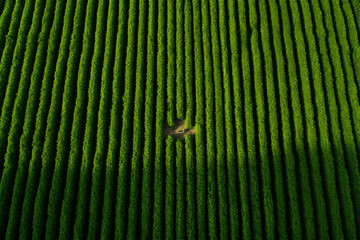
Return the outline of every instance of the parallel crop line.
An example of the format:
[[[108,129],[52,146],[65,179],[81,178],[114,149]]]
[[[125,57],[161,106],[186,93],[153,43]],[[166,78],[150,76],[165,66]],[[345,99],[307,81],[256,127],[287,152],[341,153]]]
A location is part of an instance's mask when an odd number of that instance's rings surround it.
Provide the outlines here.
[[[184,88],[185,90],[185,56],[184,49],[185,45],[184,38],[184,0],[177,0],[176,3],[176,115],[178,119],[185,119],[185,107],[186,101]]]
[[[117,167],[116,165],[119,153],[119,144],[120,138],[118,133],[121,128],[121,118],[120,120],[122,106],[121,103],[122,92],[124,88],[124,81],[125,69],[124,64],[126,57],[126,48],[128,13],[128,3],[125,1],[120,1],[117,10],[118,14],[117,26],[118,24],[116,39],[116,46],[109,47],[109,51],[116,51],[113,68],[107,68],[107,75],[112,70],[112,95],[110,115],[109,140],[109,144],[107,153],[105,170],[106,174],[105,179],[105,187],[102,213],[101,234],[101,239],[111,239],[114,235],[114,221],[115,217],[113,213],[116,201],[116,192],[114,189],[116,185]],[[106,76],[111,79],[111,76]]]
[[[124,92],[123,99],[122,127],[120,145],[119,162],[118,169],[119,173],[117,183],[117,194],[115,224],[115,239],[121,239],[125,238],[127,225],[126,226],[127,214],[128,198],[129,188],[127,184],[129,177],[128,171],[131,164],[128,159],[129,159],[131,147],[131,137],[132,107],[134,100],[133,98],[135,81],[132,80],[135,78],[136,61],[137,41],[140,36],[138,28],[140,25],[140,19],[138,15],[139,9],[138,9],[138,0],[134,0],[130,2],[129,13],[128,26],[128,32],[127,49],[125,67]]]
[[[348,41],[350,42],[351,54],[350,52],[351,61],[352,65],[351,65],[355,73],[355,78],[356,80],[355,85],[357,90],[358,96],[358,101],[360,101],[360,54],[360,45],[359,43],[360,31],[356,24],[356,16],[354,16],[354,14],[353,10],[350,5],[349,0],[344,0],[346,1],[341,1],[341,5],[337,0],[336,4],[340,9],[345,19]],[[358,148],[358,152],[360,150],[359,146]]]
[[[185,194],[185,152],[184,145],[185,145],[183,140],[177,140],[176,143],[176,199],[176,210],[175,215],[176,221],[175,219],[176,226],[175,233],[177,239],[186,239],[186,224],[185,203],[186,199]]]
[[[334,24],[335,19],[332,13],[331,5],[325,1],[321,1],[321,7],[325,15],[326,23],[327,23],[326,27],[329,33],[329,46],[333,63],[335,67],[336,85],[339,102],[341,117],[343,131],[344,143],[346,151],[346,160],[349,172],[350,181],[350,185],[352,192],[353,201],[356,217],[360,207],[360,184],[358,163],[358,159],[356,151],[356,137],[355,132],[356,126],[353,121],[354,113],[354,102],[350,98],[353,94],[349,92],[349,79],[348,72],[343,70],[344,64],[348,63],[340,53],[344,54],[344,36],[340,37],[338,32],[340,27],[337,22]]]
[[[224,103],[225,111],[224,119],[225,117],[226,147],[227,179],[227,185],[230,223],[230,235],[232,239],[238,239],[240,232],[239,213],[237,195],[237,173],[236,144],[234,136],[235,132],[233,121],[234,121],[233,110],[233,98],[232,94],[233,90],[233,81],[230,63],[229,40],[229,31],[227,25],[223,25],[225,26],[219,27],[221,48],[222,60],[223,87],[224,89]],[[219,26],[228,19],[228,11],[226,2],[223,1],[219,1]]]
[[[214,103],[213,74],[212,76],[213,69],[212,64],[210,20],[208,1],[206,0],[201,0],[202,29],[202,41],[204,57],[204,75],[205,97],[206,106],[205,109],[206,113],[205,117],[206,129],[207,173],[207,194],[208,222],[208,235],[210,239],[218,239],[218,221],[217,198],[216,191],[217,193],[216,178],[216,157],[215,153],[216,149],[214,132],[215,128],[214,123]]]
[[[139,6],[140,10],[139,21],[139,32],[140,36],[138,41],[136,75],[135,92],[134,101],[135,105],[133,111],[134,111],[133,128],[133,146],[131,159],[130,182],[129,181],[130,189],[130,200],[129,204],[127,238],[129,239],[138,237],[137,224],[141,211],[139,208],[140,191],[139,191],[141,180],[142,164],[141,157],[143,153],[143,147],[142,149],[143,141],[144,117],[143,113],[144,105],[144,89],[146,73],[146,62],[147,58],[146,54],[147,40],[147,26],[148,18],[146,9],[148,8],[146,1],[141,0]]]
[[[84,11],[85,2],[77,1],[75,8],[75,13],[72,28],[71,41],[69,47],[69,54],[67,60],[67,66],[62,69],[64,72],[66,68],[66,75],[55,75],[55,85],[58,83],[59,88],[53,92],[48,118],[43,151],[41,156],[42,160],[42,166],[37,195],[35,201],[33,223],[33,238],[37,239],[44,237],[46,229],[47,208],[43,206],[49,206],[49,213],[54,215],[59,214],[58,210],[58,206],[61,202],[64,182],[63,175],[67,165],[66,157],[61,155],[67,155],[69,142],[68,137],[70,134],[70,125],[75,101],[74,97],[75,89],[75,81],[73,81],[78,70],[78,63],[80,58],[81,50],[82,35],[84,26],[85,10]],[[54,211],[51,210],[52,204],[54,204]],[[58,140],[59,145],[56,144],[56,135]],[[58,116],[61,115],[61,120]],[[58,80],[56,76],[59,76]]]
[[[286,217],[289,218],[290,224],[286,224],[287,231],[280,233],[279,238],[287,239],[286,235],[298,236],[300,233],[300,218],[299,205],[298,184],[299,180],[296,175],[296,165],[294,151],[294,144],[293,139],[294,137],[291,126],[292,122],[292,113],[288,83],[288,64],[285,51],[284,40],[281,36],[283,35],[283,30],[280,26],[282,25],[282,21],[277,1],[271,1],[269,4],[271,19],[271,26],[273,31],[272,48],[274,49],[276,61],[277,83],[279,94],[279,100],[281,120],[279,119],[281,131],[281,139],[282,143],[280,146],[284,153],[283,154],[284,183],[286,186],[287,194],[285,194],[285,203],[289,209]],[[274,158],[279,158],[283,156],[279,156],[273,155]]]
[[[207,239],[207,225],[206,221],[208,218],[207,214],[206,199],[207,195],[206,186],[206,159],[205,120],[205,111],[204,72],[204,64],[202,44],[202,31],[201,27],[202,22],[201,15],[200,0],[192,1],[193,17],[194,52],[195,91],[196,109],[195,121],[196,127],[195,146],[196,154],[196,210],[197,238],[200,239]]]
[[[29,158],[24,158],[24,145],[30,145],[30,139],[34,132],[34,128],[36,112],[39,102],[39,98],[42,78],[46,64],[47,40],[49,36],[53,22],[53,18],[54,12],[59,10],[59,8],[55,9],[55,2],[48,2],[46,5],[41,23],[37,23],[41,29],[38,39],[33,41],[38,41],[38,45],[36,51],[35,61],[31,70],[29,64],[24,64],[22,68],[26,71],[21,78],[28,77],[30,82],[28,96],[26,92],[23,100],[19,101],[21,97],[17,97],[15,101],[13,115],[19,110],[23,111],[22,119],[14,118],[17,120],[13,120],[8,139],[14,139],[14,141],[9,141],[7,155],[13,158],[12,154],[18,155],[19,159],[16,173],[11,205],[9,212],[9,218],[6,233],[6,239],[14,239],[18,238],[19,225],[21,214],[21,205],[24,199],[26,182],[29,165]],[[21,86],[24,84],[20,83],[18,84]],[[18,96],[22,96],[20,93]]]
[[[209,1],[210,9],[210,20],[211,38],[212,48],[213,66],[213,70],[215,105],[215,114],[216,146],[216,161],[217,179],[219,206],[218,205],[219,214],[220,239],[229,239],[229,221],[227,189],[226,158],[225,140],[223,122],[224,124],[223,96],[222,88],[223,90],[221,71],[221,57],[220,40],[218,22],[218,8],[217,3],[213,1]]]
[[[236,0],[231,0],[228,7],[229,25],[229,34],[230,42],[232,79],[234,108],[233,112],[235,121],[236,136],[235,141],[236,145],[237,165],[238,179],[234,179],[235,184],[239,184],[238,190],[239,194],[238,204],[240,217],[239,222],[241,230],[239,228],[239,237],[241,232],[243,239],[250,239],[251,233],[250,222],[249,189],[247,177],[246,151],[244,141],[244,115],[243,111],[244,103],[244,94],[241,86],[242,76],[240,52],[240,45],[239,41],[241,41],[239,33],[237,14],[238,10],[236,9],[237,5]]]
[[[344,149],[341,133],[341,127],[339,117],[339,105],[337,97],[335,94],[334,83],[334,74],[333,67],[330,62],[328,46],[326,39],[327,33],[324,27],[324,20],[322,12],[320,10],[318,1],[313,0],[311,3],[312,11],[312,19],[315,15],[316,37],[319,43],[321,64],[323,75],[322,81],[325,86],[324,92],[325,91],[327,107],[327,114],[330,118],[329,126],[330,132],[330,139],[334,155],[335,165],[335,171],[340,203],[341,207],[340,211],[344,227],[343,231],[345,237],[355,236],[357,232],[354,232],[355,227],[353,206],[350,189],[348,171],[346,167]]]
[[[355,138],[355,142],[358,154],[359,154],[360,150],[360,93],[359,82],[360,74],[357,70],[358,66],[355,68],[354,64],[353,51],[355,47],[359,47],[356,29],[352,29],[352,31],[348,33],[348,27],[347,22],[343,15],[343,11],[339,2],[335,0],[330,1],[331,13],[333,18],[335,22],[335,31],[338,37],[341,54],[341,58],[343,62],[343,66],[345,69],[346,82],[347,88],[347,92],[350,102],[352,110],[352,114]],[[346,15],[349,17],[349,14]]]
[[[303,224],[305,237],[314,236],[315,232],[315,225],[313,213],[313,201],[311,193],[310,181],[308,165],[308,159],[305,148],[304,124],[303,117],[304,110],[301,102],[298,82],[300,77],[298,75],[298,67],[294,55],[294,45],[291,34],[292,30],[290,25],[289,12],[287,3],[281,0],[279,4],[281,8],[283,27],[283,37],[285,46],[286,58],[288,70],[288,85],[290,85],[290,93],[292,110],[292,117],[293,119],[291,123],[294,127],[294,137],[293,135],[297,160],[299,164],[296,177],[300,179],[300,190],[296,190],[300,193],[300,208],[297,214],[302,220],[306,219],[306,223]],[[301,238],[301,233],[297,232],[297,231],[301,230],[300,226],[296,226],[296,229],[292,229],[293,237]]]
[[[0,121],[0,145],[1,143],[0,157],[4,162],[4,166],[1,165],[0,198],[0,237],[5,235],[8,221],[11,198],[14,188],[14,180],[15,174],[18,164],[18,148],[20,132],[23,123],[25,108],[24,110],[25,102],[28,96],[28,90],[30,83],[30,78],[36,53],[37,41],[41,26],[41,20],[43,15],[45,2],[41,1],[36,4],[32,17],[35,22],[31,22],[30,18],[25,21],[21,21],[19,42],[16,44],[13,62],[8,80],[8,84]],[[33,6],[29,5],[27,10],[32,12]],[[28,32],[24,31],[27,27],[31,28]]]
[[[3,26],[4,28],[0,28],[2,31],[0,36],[3,38],[6,36],[6,38],[2,40],[2,47],[0,44],[0,50],[2,54],[0,64],[0,107],[2,107],[7,90],[8,80],[11,69],[13,69],[12,65],[12,61],[17,61],[17,58],[22,58],[23,51],[18,51],[19,56],[16,58],[14,58],[14,53],[16,45],[24,45],[26,36],[31,24],[30,23],[34,5],[34,1],[27,1],[21,0],[16,2],[14,9],[11,16],[10,25],[7,32],[7,23],[4,18]],[[0,166],[4,165],[3,164],[3,158],[1,148],[4,148],[4,143],[1,142],[0,149]],[[1,111],[0,118],[2,118],[2,113]],[[2,138],[6,137],[2,134]],[[21,28],[22,32],[19,32]]]
[[[157,96],[156,100],[155,141],[154,173],[154,197],[153,226],[152,238],[159,239],[163,237],[164,233],[165,210],[164,203],[164,193],[165,189],[164,178],[164,173],[165,163],[164,165],[165,141],[163,135],[163,131],[166,118],[165,106],[166,100],[166,67],[167,63],[166,50],[166,21],[167,13],[166,15],[167,4],[165,0],[160,0],[158,3],[158,15],[157,48]]]
[[[185,149],[186,155],[185,159],[186,179],[185,183],[186,199],[186,219],[187,239],[196,239],[196,229],[197,231],[196,222],[196,210],[195,199],[196,195],[195,190],[195,178],[196,180],[195,172],[196,174],[195,167],[195,161],[194,144],[194,140],[191,136],[187,135],[185,138]]]
[[[266,111],[266,102],[267,94],[266,89],[264,90],[263,78],[265,77],[267,82],[269,80],[264,74],[262,65],[264,62],[261,52],[261,41],[258,30],[259,20],[258,15],[263,14],[258,12],[256,2],[249,4],[249,11],[251,35],[250,38],[253,63],[253,88],[255,92],[255,97],[253,97],[256,107],[256,117],[254,117],[255,125],[258,129],[258,139],[260,167],[261,177],[259,177],[261,184],[262,191],[260,193],[261,200],[265,210],[262,212],[264,219],[264,232],[267,239],[275,239],[274,207],[272,192],[270,168],[269,163],[269,152],[267,134],[267,128],[266,124],[268,117]]]
[[[69,9],[74,9],[73,2],[59,1],[56,7],[54,19],[48,42],[44,39],[42,40],[49,44],[48,45],[45,70],[42,79],[42,83],[40,97],[40,102],[38,106],[35,123],[29,123],[29,125],[34,124],[33,128],[35,128],[33,136],[31,130],[24,132],[20,140],[20,161],[30,160],[25,195],[22,208],[22,213],[19,234],[20,232],[19,239],[26,239],[31,237],[33,213],[34,203],[38,186],[39,177],[41,169],[41,153],[45,136],[46,124],[47,117],[50,109],[52,93],[55,83],[54,78],[54,74],[63,76],[63,72],[58,70],[63,68],[66,63],[68,52],[68,48],[70,41],[71,26],[67,26],[73,22],[74,11],[69,11]]]
[[[244,90],[244,101],[245,123],[245,132],[247,153],[248,171],[248,175],[250,191],[251,212],[252,234],[252,238],[256,239],[260,239],[263,237],[262,228],[262,223],[260,201],[260,188],[258,180],[258,170],[256,142],[256,133],[257,129],[255,129],[255,112],[253,102],[254,97],[253,95],[254,91],[252,82],[253,80],[253,72],[251,58],[250,37],[249,32],[250,28],[249,19],[247,12],[249,8],[248,4],[243,0],[238,3],[239,15],[240,36],[241,42],[242,64],[243,83],[242,87]]]
[[[25,213],[27,220],[22,222],[27,225],[27,230],[26,228],[23,236],[20,230],[20,238],[30,237],[33,233],[33,237],[40,235],[42,235],[44,228],[43,223],[46,218],[46,208],[42,207],[47,204],[47,197],[50,186],[50,178],[52,177],[53,161],[55,157],[56,143],[55,145],[56,134],[59,127],[59,116],[61,109],[61,97],[63,92],[67,66],[66,66],[70,50],[71,33],[73,28],[73,24],[75,8],[75,2],[67,2],[63,27],[63,32],[59,55],[56,65],[56,69],[54,79],[54,83],[51,96],[51,102],[43,102],[43,104],[50,105],[47,117],[47,124],[43,123],[40,128],[37,127],[33,141],[32,156],[31,163],[38,165],[41,161],[42,163],[41,171],[39,165],[38,169],[40,173],[39,185],[37,187],[37,192],[35,186],[29,186],[35,190],[32,194],[29,204],[34,203],[34,213],[31,211]],[[32,225],[36,227],[32,233],[30,229]],[[33,185],[38,183],[35,179]],[[78,11],[81,11],[78,6]],[[39,223],[39,229],[37,227]]]
[[[142,191],[141,196],[141,239],[150,239],[152,232],[152,225],[153,194],[153,190],[152,186],[153,182],[153,168],[152,168],[154,152],[154,134],[155,130],[154,125],[155,120],[156,88],[156,64],[157,60],[156,49],[157,41],[156,43],[157,29],[157,1],[151,0],[149,3],[148,34],[147,45],[147,55],[146,78],[145,103],[144,132],[144,144],[142,177],[141,190]]]
[[[16,6],[17,1],[13,0],[10,0],[6,1],[2,1],[0,4],[3,4],[3,8],[1,13],[0,14],[0,54],[1,56],[5,45],[7,32],[9,31],[9,27],[12,22],[12,14],[14,10],[14,6]]]
[[[93,165],[92,161],[94,157],[96,145],[96,135],[98,111],[100,102],[101,76],[101,69],[103,62],[104,37],[106,29],[106,19],[103,13],[106,12],[107,1],[102,1],[98,2],[96,16],[97,14],[96,25],[94,21],[92,24],[96,26],[95,35],[94,49],[93,51],[89,76],[88,101],[86,116],[84,139],[82,147],[82,157],[80,171],[79,186],[77,196],[75,219],[74,225],[72,229],[66,229],[64,233],[63,237],[73,234],[74,238],[85,237],[87,236],[89,217],[90,194],[89,191],[92,179],[91,172]]]
[[[174,238],[175,234],[176,224],[175,225],[176,220],[175,216],[176,192],[176,187],[175,183],[176,183],[175,173],[176,153],[176,139],[169,135],[166,141],[166,168],[165,189],[166,187],[165,194],[165,239],[169,239]]]
[[[309,83],[315,98],[315,115],[318,138],[318,142],[320,161],[320,169],[324,176],[324,183],[325,199],[327,202],[329,211],[329,220],[331,228],[331,234],[337,238],[344,238],[340,219],[341,220],[337,190],[336,184],[334,164],[334,158],[332,152],[329,136],[328,118],[326,112],[325,100],[322,82],[323,76],[320,67],[320,62],[318,52],[319,52],[319,48],[313,32],[313,25],[309,6],[307,2],[301,2],[300,14],[304,23],[302,27],[305,32],[306,40],[305,45],[309,54],[307,55],[308,61],[308,69],[311,74],[310,78],[311,82]]]
[[[85,130],[86,111],[86,107],[88,103],[87,91],[89,87],[89,82],[91,65],[91,60],[93,52],[93,47],[95,27],[96,15],[95,17],[96,9],[96,2],[93,0],[87,3],[85,22],[81,55],[77,77],[77,89],[74,112],[72,121],[68,165],[66,176],[66,180],[64,192],[64,196],[62,200],[61,209],[58,229],[59,239],[68,239],[72,238],[73,229],[72,228],[75,221],[76,201],[78,187],[78,183],[80,172],[81,158],[83,138]]]
[[[21,19],[19,25],[16,25],[16,21],[12,22],[9,32],[7,36],[7,40],[1,60],[0,65],[0,104],[1,109],[0,118],[0,166],[2,167],[4,163],[4,158],[6,153],[7,143],[7,139],[10,128],[14,103],[19,85],[19,80],[21,76],[21,70],[23,63],[29,31],[31,28],[35,2],[31,1],[27,1],[23,9],[23,14],[17,18]],[[32,66],[34,55],[29,55],[30,59],[30,69]],[[34,51],[33,47],[28,49],[27,54],[30,54],[29,50]],[[42,15],[43,10],[40,10],[39,14]],[[39,7],[43,9],[42,3]],[[37,30],[34,36],[37,36]],[[0,173],[2,173],[2,169],[1,167]],[[1,221],[1,226],[4,226]],[[14,33],[14,40],[12,37]],[[42,16],[36,16],[40,18]],[[2,86],[5,89],[1,89]]]
[[[93,162],[92,177],[91,196],[89,208],[89,225],[87,239],[100,239],[102,228],[102,216],[105,176],[105,159],[107,154],[109,134],[108,127],[110,123],[110,108],[112,93],[111,89],[113,78],[112,80],[112,75],[116,37],[117,13],[117,2],[112,0],[106,2],[104,8],[100,14],[104,16],[104,19],[98,19],[100,27],[99,32],[95,33],[99,35],[99,41],[94,50],[94,57],[99,66],[96,70],[96,78],[101,79],[99,109],[97,119],[96,147]],[[97,42],[98,36],[95,34],[95,42]],[[108,19],[105,19],[106,14]]]
[[[169,126],[175,126],[176,112],[176,70],[177,66],[176,57],[176,10],[176,4],[174,0],[169,0],[167,6],[167,54],[168,58],[167,67],[167,74],[168,72],[167,79],[167,122]]]
[[[263,56],[265,67],[267,99],[267,111],[270,128],[267,132],[268,136],[268,144],[271,144],[271,159],[270,166],[272,166],[273,183],[274,207],[276,212],[274,217],[275,227],[275,237],[285,239],[287,234],[286,229],[286,213],[283,178],[282,154],[280,149],[279,134],[279,128],[280,126],[278,118],[280,115],[278,104],[279,100],[278,85],[274,78],[276,70],[272,55],[275,55],[273,46],[270,37],[272,33],[271,25],[268,24],[272,22],[271,21],[268,13],[269,9],[269,5],[265,2],[261,1],[259,3],[259,9],[261,32],[260,30]]]
[[[185,125],[188,127],[192,127],[194,121],[195,109],[194,105],[195,101],[193,85],[194,79],[194,62],[193,55],[194,57],[193,42],[193,34],[192,30],[193,26],[192,19],[192,5],[190,0],[185,0],[185,4],[184,9],[185,13],[184,18],[185,16],[185,31],[184,35],[185,39],[185,79],[186,101],[186,111],[185,120],[186,118]]]

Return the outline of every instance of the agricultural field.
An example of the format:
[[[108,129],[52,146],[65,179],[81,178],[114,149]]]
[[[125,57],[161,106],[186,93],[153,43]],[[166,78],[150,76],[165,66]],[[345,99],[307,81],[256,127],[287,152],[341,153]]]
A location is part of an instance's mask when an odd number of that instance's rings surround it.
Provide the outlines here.
[[[360,0],[2,0],[0,6],[0,239],[12,240],[23,239],[247,239],[357,239],[360,235]]]

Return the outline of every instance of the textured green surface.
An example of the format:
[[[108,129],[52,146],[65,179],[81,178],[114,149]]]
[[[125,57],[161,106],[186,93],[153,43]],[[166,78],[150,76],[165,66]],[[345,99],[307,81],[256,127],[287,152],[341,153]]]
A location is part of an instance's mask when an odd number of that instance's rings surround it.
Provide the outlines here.
[[[0,1],[0,239],[212,239],[356,239],[360,234],[360,4],[357,0],[131,0],[58,0]],[[174,126],[177,119],[184,120],[186,127],[197,129],[195,135],[179,139],[164,134],[165,126]]]

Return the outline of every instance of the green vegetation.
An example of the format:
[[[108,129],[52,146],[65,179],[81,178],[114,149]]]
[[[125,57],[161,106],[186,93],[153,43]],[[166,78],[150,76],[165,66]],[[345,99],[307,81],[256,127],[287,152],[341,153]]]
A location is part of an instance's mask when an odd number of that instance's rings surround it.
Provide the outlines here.
[[[133,0],[127,1],[97,0],[7,0],[0,2],[0,239],[260,239],[356,239],[360,234],[360,2],[356,0],[191,0]]]

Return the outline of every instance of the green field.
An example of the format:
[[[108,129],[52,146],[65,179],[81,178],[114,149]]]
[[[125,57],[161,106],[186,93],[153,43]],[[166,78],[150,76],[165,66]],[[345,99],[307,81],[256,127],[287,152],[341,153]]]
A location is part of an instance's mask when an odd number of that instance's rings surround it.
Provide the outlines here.
[[[0,8],[0,239],[62,239],[257,239],[281,240],[290,239],[357,239],[360,235],[360,1],[353,0],[1,0]]]

